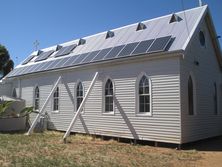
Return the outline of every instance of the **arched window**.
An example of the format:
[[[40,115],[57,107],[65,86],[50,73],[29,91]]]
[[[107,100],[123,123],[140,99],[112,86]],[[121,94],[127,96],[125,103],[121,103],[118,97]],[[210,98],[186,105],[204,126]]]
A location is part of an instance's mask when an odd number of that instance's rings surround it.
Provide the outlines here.
[[[77,103],[76,107],[78,107],[76,109],[77,111],[83,99],[83,87],[82,82],[79,82],[76,89],[76,98],[77,102],[76,105]]]
[[[57,87],[55,93],[54,91],[53,100],[53,111],[58,111],[59,109],[59,87]]]
[[[189,76],[188,83],[188,111],[189,115],[194,115],[194,102],[193,87],[193,83],[192,78],[193,77]]]
[[[39,110],[40,94],[39,90],[38,86],[37,86],[34,91],[34,108],[35,110]]]
[[[139,86],[139,112],[142,113],[149,113],[150,111],[150,95],[149,84],[149,80],[145,75],[140,79]]]
[[[17,98],[17,96],[16,89],[14,88],[12,93],[12,97]]]
[[[113,109],[113,84],[111,80],[109,78],[106,82],[105,87],[105,112],[111,112],[115,111]]]
[[[218,114],[218,110],[217,97],[217,86],[215,82],[214,84],[214,114],[217,115]]]

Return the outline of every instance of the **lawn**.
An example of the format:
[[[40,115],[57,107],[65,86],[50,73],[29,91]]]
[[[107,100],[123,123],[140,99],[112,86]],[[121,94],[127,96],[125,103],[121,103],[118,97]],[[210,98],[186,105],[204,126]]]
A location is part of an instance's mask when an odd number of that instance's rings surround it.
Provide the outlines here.
[[[112,140],[106,141],[97,138],[95,139],[89,136],[79,135],[71,135],[68,140],[69,141],[66,145],[62,141],[63,133],[57,132],[49,131],[42,133],[35,133],[30,136],[26,136],[23,134],[0,134],[0,166],[7,166],[23,167],[27,166],[36,167],[45,167],[43,166],[52,167],[59,166],[63,167],[76,166],[88,167],[93,166],[97,167],[102,166],[106,167],[111,166],[133,166],[140,167],[151,166],[155,167],[180,166],[180,167],[187,166],[195,166],[196,161],[201,160],[201,154],[194,150],[181,151],[170,148],[161,148],[145,145],[132,145],[128,143],[123,143]]]

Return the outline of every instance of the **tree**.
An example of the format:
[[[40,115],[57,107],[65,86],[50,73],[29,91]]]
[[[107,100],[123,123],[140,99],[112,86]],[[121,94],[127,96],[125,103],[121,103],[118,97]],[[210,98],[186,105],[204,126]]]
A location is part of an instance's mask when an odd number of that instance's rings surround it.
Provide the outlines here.
[[[10,59],[10,56],[8,50],[5,48],[6,47],[0,44],[0,79],[4,77],[6,75],[12,70],[14,66],[14,62]]]

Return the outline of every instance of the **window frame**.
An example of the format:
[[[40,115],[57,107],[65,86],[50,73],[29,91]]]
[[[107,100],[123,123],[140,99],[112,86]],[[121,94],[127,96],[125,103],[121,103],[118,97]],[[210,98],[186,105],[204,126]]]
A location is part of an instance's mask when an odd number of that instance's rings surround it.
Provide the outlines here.
[[[60,91],[60,87],[58,86],[57,85],[56,89],[53,94],[52,103],[52,111],[51,109],[52,113],[59,113],[60,109],[60,95],[61,95]],[[58,98],[57,96],[58,102],[58,109],[56,110],[54,110],[54,102],[55,98],[54,95],[57,90],[58,88]]]
[[[187,98],[187,115],[189,116],[193,116],[197,115],[197,108],[195,107],[197,107],[196,103],[197,105],[196,88],[196,81],[193,73],[191,71],[188,76],[186,84]],[[193,79],[192,80],[193,92],[193,114],[191,114],[193,115],[189,114],[189,99],[188,86],[189,78]]]
[[[105,115],[115,115],[115,104],[114,100],[115,92],[115,84],[112,78],[108,76],[103,80],[102,93],[102,114]],[[105,94],[106,84],[108,81],[109,79],[112,83],[113,89],[113,111],[107,112],[105,111],[105,107],[106,103],[105,105],[106,99],[105,101],[106,96]]]
[[[198,35],[198,37],[199,43],[202,48],[206,48],[206,35],[204,30],[200,29]],[[202,41],[203,40],[205,41]]]
[[[34,91],[33,96],[33,107],[35,111],[39,111],[40,107],[40,90],[38,85],[37,84],[34,88],[33,93]],[[38,98],[38,109],[34,108],[36,107],[36,89],[38,88],[39,97]]]
[[[12,97],[14,98],[18,98],[17,92],[15,86],[12,90]],[[15,96],[14,97],[14,95],[15,95]]]
[[[150,76],[149,76],[144,72],[142,72],[137,78],[135,87],[136,107],[136,116],[147,116],[151,117],[153,115],[152,104],[152,98],[153,100],[152,96],[153,98],[152,93],[152,81]],[[140,98],[139,91],[139,85],[141,80],[144,75],[148,80],[149,82],[149,93],[150,109],[149,107],[150,112],[140,112],[140,105],[139,96]]]
[[[75,99],[74,102],[75,100],[75,107],[74,112],[77,112],[78,108],[77,107],[77,89],[80,82],[82,85],[83,96],[82,99],[83,97],[82,101],[84,99],[85,95],[85,89],[84,84],[81,80],[77,80],[77,81],[74,88],[74,92],[75,96],[74,95]],[[83,107],[81,113],[83,114],[85,110],[85,107]]]

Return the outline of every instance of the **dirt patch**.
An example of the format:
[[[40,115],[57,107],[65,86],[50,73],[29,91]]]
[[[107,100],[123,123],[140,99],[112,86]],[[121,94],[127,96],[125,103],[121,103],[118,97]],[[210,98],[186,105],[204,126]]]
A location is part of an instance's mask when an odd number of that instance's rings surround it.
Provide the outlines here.
[[[193,143],[191,143],[185,146],[184,149],[187,150],[193,149],[197,150],[197,151],[201,157],[201,159],[197,160],[195,166],[200,167],[221,167],[222,165],[222,136],[218,137],[217,137],[204,140]]]

